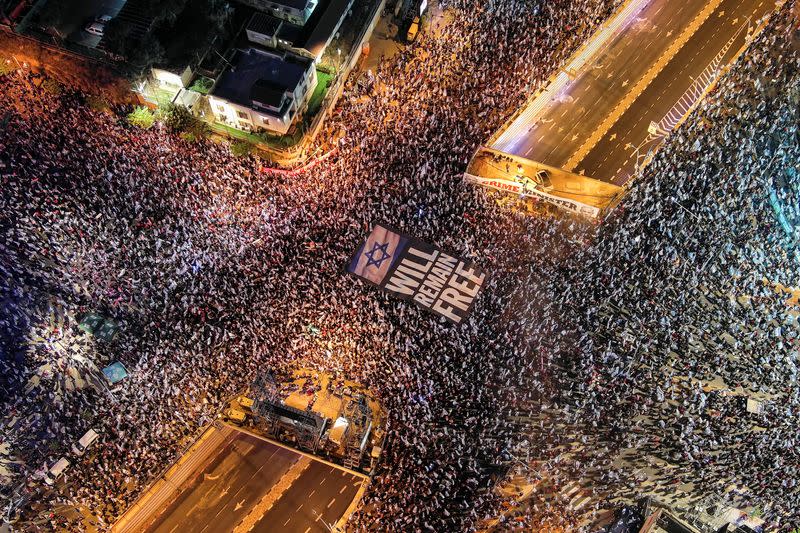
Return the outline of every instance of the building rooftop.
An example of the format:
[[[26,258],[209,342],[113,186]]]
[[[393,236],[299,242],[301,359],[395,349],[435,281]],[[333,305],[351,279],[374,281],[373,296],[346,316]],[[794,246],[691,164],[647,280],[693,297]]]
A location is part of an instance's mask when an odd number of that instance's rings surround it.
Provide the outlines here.
[[[304,49],[310,52],[313,56],[317,58],[321,57],[324,52],[326,46],[336,29],[339,22],[352,4],[354,0],[332,0],[322,9],[316,9],[322,14],[303,45]]]
[[[250,93],[250,97],[252,101],[257,102],[261,104],[279,108],[283,101],[283,96],[286,91],[286,88],[269,80],[258,79],[252,87]]]
[[[261,12],[255,12],[247,26],[247,30],[264,35],[273,36],[278,31],[282,24],[283,20]]]
[[[279,6],[283,6],[299,10],[305,10],[309,3],[314,3],[316,0],[269,0],[268,4],[269,3],[275,4]]]
[[[279,40],[290,43],[292,47],[308,51],[315,58],[319,59],[324,52],[326,46],[335,32],[339,22],[352,5],[353,0],[320,0],[319,4],[315,9],[308,21],[302,26],[288,22],[268,14],[260,12],[256,13],[247,26],[246,30],[268,36],[276,35]],[[247,46],[247,36],[243,34],[240,38],[240,46]]]
[[[283,93],[294,89],[303,77],[313,61],[290,53],[281,53],[253,48],[238,50],[231,61],[233,66],[220,75],[210,95],[212,95],[246,107],[252,107],[254,101],[265,105],[280,106]]]
[[[310,3],[315,3],[315,0],[271,0],[279,5],[283,5],[289,7],[301,10],[305,9]]]

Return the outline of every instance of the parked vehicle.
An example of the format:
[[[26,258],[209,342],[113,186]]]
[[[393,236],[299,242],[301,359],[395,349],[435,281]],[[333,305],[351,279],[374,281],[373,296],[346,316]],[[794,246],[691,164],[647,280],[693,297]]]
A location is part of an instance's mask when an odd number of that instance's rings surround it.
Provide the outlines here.
[[[413,20],[408,30],[407,35],[407,42],[413,42],[417,36],[419,31],[420,17],[418,16],[413,19]]]
[[[72,451],[74,455],[78,456],[82,456],[91,446],[99,437],[99,434],[94,431],[93,429],[89,429],[79,440],[78,442],[72,445]]]
[[[51,467],[45,476],[44,482],[49,485],[53,485],[62,477],[65,470],[69,467],[71,463],[64,457],[62,457]]]
[[[550,174],[547,170],[541,169],[536,172],[534,177],[534,181],[539,188],[545,191],[549,191],[553,189],[552,183],[550,178]]]
[[[105,31],[105,24],[98,22],[92,22],[85,27],[85,31],[90,34],[102,37]]]

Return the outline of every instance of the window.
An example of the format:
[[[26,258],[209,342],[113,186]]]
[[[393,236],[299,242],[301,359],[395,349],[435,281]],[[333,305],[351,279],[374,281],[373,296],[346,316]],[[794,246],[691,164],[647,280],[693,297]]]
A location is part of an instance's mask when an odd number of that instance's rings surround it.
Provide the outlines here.
[[[249,120],[249,115],[245,112],[237,110],[237,116],[241,119]]]

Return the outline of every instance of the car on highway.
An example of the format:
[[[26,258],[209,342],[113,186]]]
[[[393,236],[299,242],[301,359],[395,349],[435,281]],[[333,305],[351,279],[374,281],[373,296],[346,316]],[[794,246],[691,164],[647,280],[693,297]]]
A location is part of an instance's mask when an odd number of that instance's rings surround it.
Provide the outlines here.
[[[87,33],[98,36],[102,37],[105,32],[105,24],[98,22],[92,22],[84,28]]]
[[[535,174],[533,180],[539,188],[545,191],[551,191],[553,188],[551,180],[549,171],[543,169],[539,169]]]
[[[539,169],[532,178],[522,174],[518,174],[514,177],[514,181],[522,185],[522,194],[528,194],[533,190],[538,190],[544,192],[550,192],[553,188],[549,172],[543,169]]]

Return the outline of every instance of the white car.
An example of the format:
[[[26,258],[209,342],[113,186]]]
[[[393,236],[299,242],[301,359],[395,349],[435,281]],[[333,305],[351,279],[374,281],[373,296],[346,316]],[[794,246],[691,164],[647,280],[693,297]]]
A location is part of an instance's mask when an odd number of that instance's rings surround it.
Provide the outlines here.
[[[106,14],[104,15],[100,15],[95,18],[95,22],[98,22],[102,24],[106,24],[112,20],[114,16]]]
[[[93,22],[85,27],[85,31],[90,34],[102,37],[104,34],[105,24],[98,22]]]

